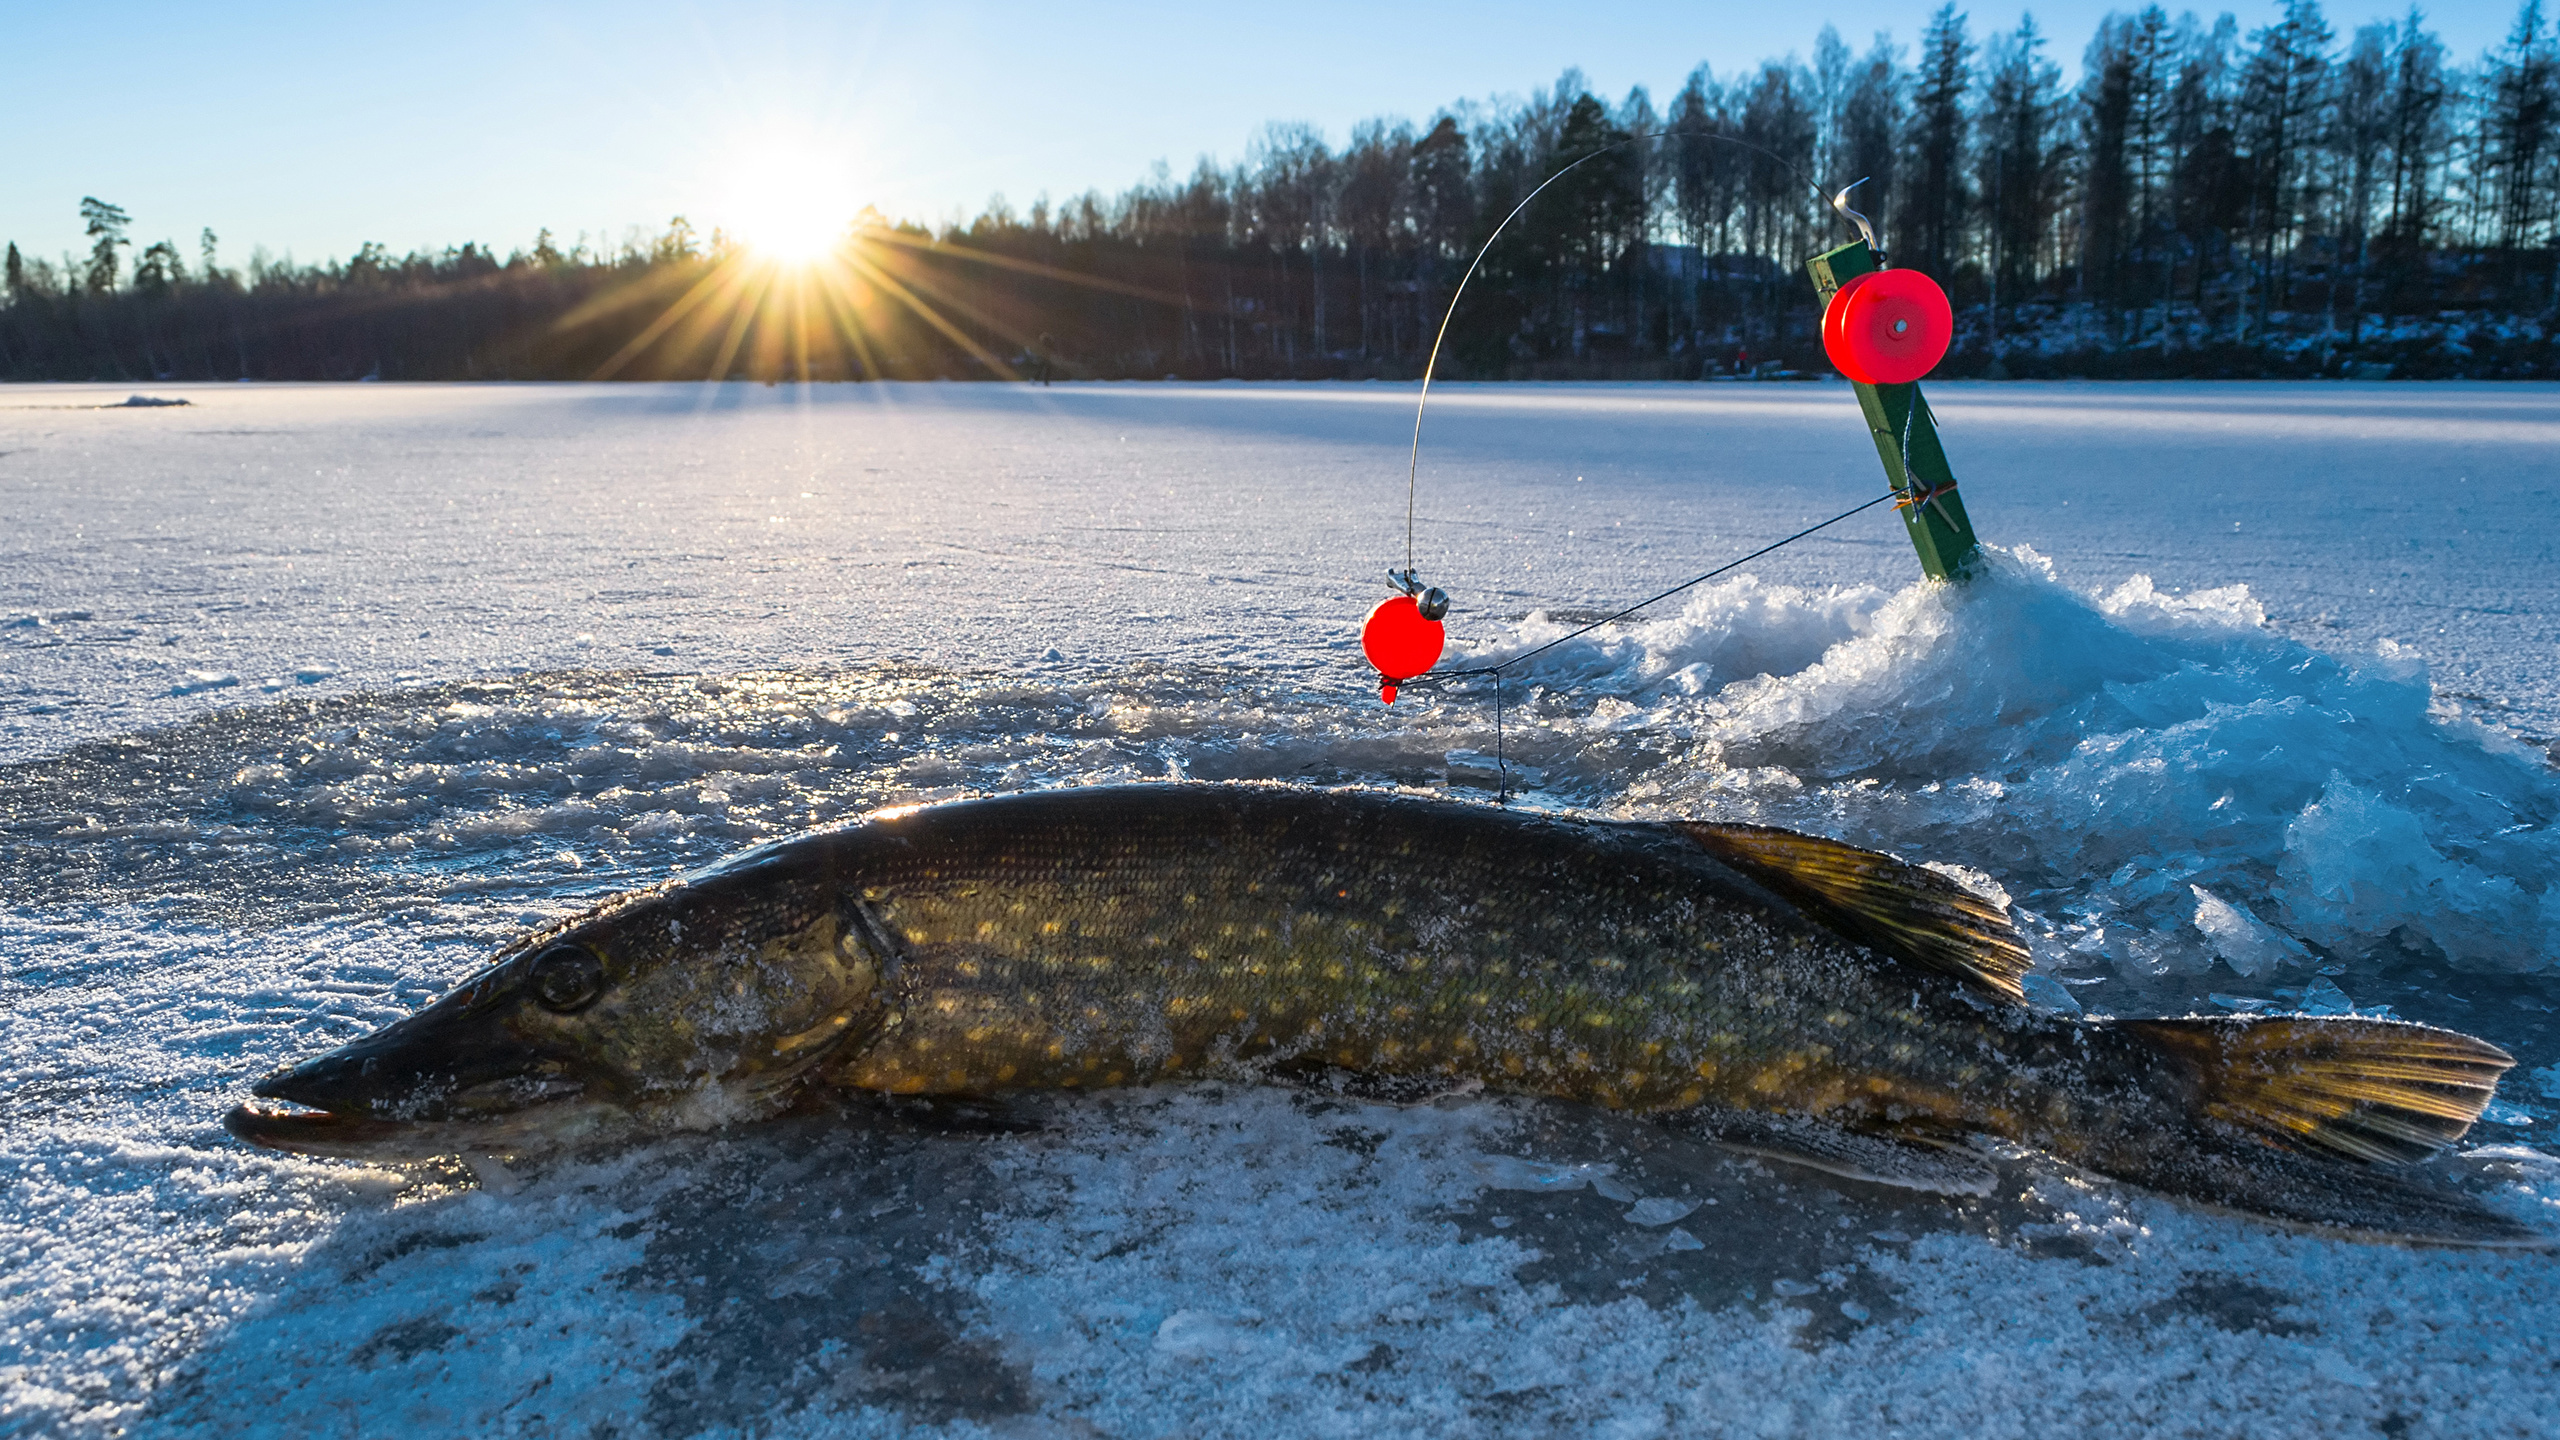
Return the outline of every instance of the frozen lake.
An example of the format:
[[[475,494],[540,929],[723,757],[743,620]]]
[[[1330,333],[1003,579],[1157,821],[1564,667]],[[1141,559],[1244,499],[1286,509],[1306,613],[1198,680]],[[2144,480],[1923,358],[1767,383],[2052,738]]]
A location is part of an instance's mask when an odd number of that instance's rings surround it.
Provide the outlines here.
[[[1027,1134],[944,1135],[828,1113],[536,1167],[384,1171],[248,1152],[217,1123],[250,1079],[414,1009],[516,928],[767,837],[903,800],[1096,780],[1257,777],[1469,788],[1493,718],[1481,689],[1378,702],[1352,635],[1402,548],[1410,386],[174,387],[187,407],[109,409],[131,386],[0,389],[0,1434],[419,1433],[1294,1433],[2537,1434],[2560,1403],[2560,1259],[2352,1245],[2205,1213],[2016,1156],[1989,1201],[1918,1198],[1742,1159],[1636,1120],[1504,1100],[1400,1108],[1218,1086],[1060,1102]],[[1609,814],[1767,820],[1957,866],[2012,898],[2045,972],[2093,1011],[2355,1004],[2485,1035],[2520,1062],[2445,1179],[2560,1235],[2560,774],[2559,389],[2529,385],[1940,385],[1930,393],[1993,568],[1961,590],[1929,586],[1882,508],[1525,667],[1506,692],[1529,803]],[[1467,652],[1510,654],[1873,495],[1882,479],[1843,385],[1443,387],[1425,433],[1415,554]],[[1630,1196],[1695,1203],[1676,1226],[1629,1221]]]

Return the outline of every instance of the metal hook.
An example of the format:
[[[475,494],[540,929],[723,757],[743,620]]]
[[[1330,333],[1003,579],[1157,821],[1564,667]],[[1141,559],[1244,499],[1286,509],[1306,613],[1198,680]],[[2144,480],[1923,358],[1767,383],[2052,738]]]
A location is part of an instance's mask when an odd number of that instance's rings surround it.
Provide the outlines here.
[[[1881,248],[1872,225],[1867,216],[1847,205],[1848,195],[1858,186],[1867,183],[1870,177],[1862,177],[1839,191],[1830,201],[1833,208],[1856,225],[1871,250],[1881,253]]]

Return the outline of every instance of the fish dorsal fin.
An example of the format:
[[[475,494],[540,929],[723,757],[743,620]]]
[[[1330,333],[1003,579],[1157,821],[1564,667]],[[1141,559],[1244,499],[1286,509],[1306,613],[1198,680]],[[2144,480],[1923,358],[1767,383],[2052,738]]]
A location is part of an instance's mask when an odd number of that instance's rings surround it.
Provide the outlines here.
[[[2033,959],[2000,905],[1931,870],[1834,840],[1770,827],[1706,822],[1676,822],[1675,828],[1720,860],[1734,867],[1843,937],[1874,950],[1968,982],[2011,1002],[2023,1001],[2021,982]]]

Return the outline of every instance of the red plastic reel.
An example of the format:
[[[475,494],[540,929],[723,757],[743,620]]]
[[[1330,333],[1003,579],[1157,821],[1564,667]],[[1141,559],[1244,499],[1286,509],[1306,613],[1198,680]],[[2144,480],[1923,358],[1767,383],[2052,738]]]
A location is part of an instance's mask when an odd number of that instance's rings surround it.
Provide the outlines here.
[[[1853,276],[1839,286],[1827,302],[1821,324],[1821,337],[1824,348],[1836,368],[1852,379],[1866,383],[1861,376],[1850,373],[1850,361],[1843,358],[1847,350],[1839,332],[1839,323],[1849,296],[1881,272],[1869,271]]]
[[[1381,602],[1369,613],[1362,627],[1361,642],[1366,657],[1388,683],[1381,697],[1391,704],[1394,697],[1393,683],[1423,674],[1436,664],[1445,647],[1445,628],[1441,622],[1423,618],[1413,595],[1398,595]]]
[[[1922,378],[1943,358],[1953,339],[1952,309],[1942,289],[1925,275],[1910,269],[1889,269],[1859,277],[1838,289],[1826,310],[1824,332],[1826,350],[1837,369],[1853,380],[1869,384],[1905,384]]]

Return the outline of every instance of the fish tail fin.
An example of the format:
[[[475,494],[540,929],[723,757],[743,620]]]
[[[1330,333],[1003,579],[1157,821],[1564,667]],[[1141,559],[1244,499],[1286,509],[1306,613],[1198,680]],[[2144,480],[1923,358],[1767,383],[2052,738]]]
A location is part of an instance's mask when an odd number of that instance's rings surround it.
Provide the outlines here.
[[[2180,1113],[2130,1122],[2081,1156],[2090,1167],[2161,1191],[2301,1223],[2414,1242],[2516,1248],[2550,1248],[2551,1239],[2469,1198],[2405,1170],[2462,1137],[2485,1108],[2513,1057],[2492,1044],[2450,1031],[2405,1022],[2338,1017],[2188,1018],[2097,1021],[2135,1052],[2124,1057],[2148,1072],[2151,1090]]]

